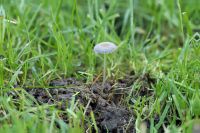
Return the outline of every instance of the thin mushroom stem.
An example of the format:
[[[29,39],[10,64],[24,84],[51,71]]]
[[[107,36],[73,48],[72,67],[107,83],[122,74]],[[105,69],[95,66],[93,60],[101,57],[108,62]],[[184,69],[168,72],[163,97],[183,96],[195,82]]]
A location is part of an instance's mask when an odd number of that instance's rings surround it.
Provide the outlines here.
[[[104,58],[103,71],[103,76],[102,89],[104,89],[104,87],[106,79],[106,54],[104,54]]]

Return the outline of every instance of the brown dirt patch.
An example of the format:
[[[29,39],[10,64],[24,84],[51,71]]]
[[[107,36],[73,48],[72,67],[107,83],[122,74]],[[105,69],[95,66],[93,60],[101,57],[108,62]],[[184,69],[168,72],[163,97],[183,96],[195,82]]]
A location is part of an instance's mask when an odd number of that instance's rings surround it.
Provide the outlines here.
[[[145,95],[153,95],[152,91],[148,89],[153,81],[147,74],[139,78],[132,76],[128,76],[124,78],[114,82],[106,82],[102,93],[102,87],[101,82],[94,83],[89,85],[84,84],[84,83],[73,78],[62,79],[50,81],[49,88],[43,89],[45,88],[31,88],[33,89],[27,88],[25,89],[28,93],[34,97],[39,104],[56,104],[57,108],[64,110],[68,107],[73,96],[77,102],[77,99],[85,108],[90,100],[87,110],[86,115],[89,115],[89,112],[93,110],[95,117],[99,132],[135,132],[134,125],[133,126],[134,120],[134,116],[133,112],[128,109],[123,102],[123,98],[130,94],[130,89],[136,80],[141,80],[144,84],[141,89],[137,90],[138,94],[142,96]],[[67,118],[63,116],[63,120],[67,122]]]

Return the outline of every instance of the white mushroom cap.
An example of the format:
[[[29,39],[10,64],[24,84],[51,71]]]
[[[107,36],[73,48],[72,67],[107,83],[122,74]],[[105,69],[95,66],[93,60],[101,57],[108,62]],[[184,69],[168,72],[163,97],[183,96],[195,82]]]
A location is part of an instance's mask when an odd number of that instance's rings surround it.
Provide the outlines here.
[[[95,53],[105,54],[114,52],[117,48],[117,47],[114,43],[110,42],[102,42],[100,43],[96,45],[95,45],[94,49]]]

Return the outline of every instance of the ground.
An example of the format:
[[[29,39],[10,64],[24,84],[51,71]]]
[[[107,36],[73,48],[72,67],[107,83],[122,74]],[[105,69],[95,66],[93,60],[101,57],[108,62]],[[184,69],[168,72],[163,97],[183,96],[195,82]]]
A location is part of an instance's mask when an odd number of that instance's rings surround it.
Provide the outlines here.
[[[41,1],[37,0],[17,0],[13,1],[1,0],[0,5],[0,114],[0,132],[18,132],[22,133],[29,132],[48,132],[52,133],[57,132],[68,132],[72,133],[77,132],[147,132],[191,132],[196,133],[200,132],[200,83],[199,79],[200,75],[200,33],[199,16],[200,14],[199,1],[193,0],[188,1],[184,0],[101,0],[67,0],[51,1],[45,0]],[[95,45],[104,41],[110,41],[117,45],[118,49],[114,52],[106,55],[106,81],[103,85],[103,55],[95,53],[93,49]]]

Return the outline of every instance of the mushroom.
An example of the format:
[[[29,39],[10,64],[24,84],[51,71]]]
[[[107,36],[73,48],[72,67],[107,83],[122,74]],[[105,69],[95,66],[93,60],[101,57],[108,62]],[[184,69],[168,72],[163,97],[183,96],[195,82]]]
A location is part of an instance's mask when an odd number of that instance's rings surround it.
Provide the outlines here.
[[[100,43],[95,45],[94,50],[95,53],[99,54],[103,54],[104,56],[103,71],[103,79],[102,86],[104,89],[104,86],[106,78],[106,54],[108,54],[114,52],[117,48],[117,47],[114,43],[110,42],[102,42]]]

